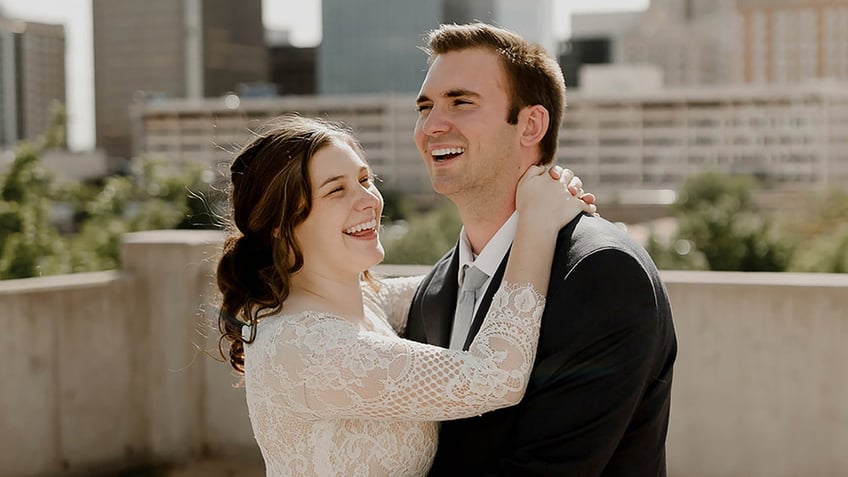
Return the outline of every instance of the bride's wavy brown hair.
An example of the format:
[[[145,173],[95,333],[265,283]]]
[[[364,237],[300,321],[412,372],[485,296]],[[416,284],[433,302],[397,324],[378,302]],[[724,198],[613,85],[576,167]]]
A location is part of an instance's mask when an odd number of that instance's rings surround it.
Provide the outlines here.
[[[223,252],[217,267],[217,284],[223,299],[218,318],[219,349],[226,360],[223,348],[224,339],[230,343],[228,361],[237,372],[244,373],[244,344],[254,341],[258,319],[281,311],[283,303],[289,294],[291,275],[303,267],[303,255],[293,231],[310,214],[312,193],[307,166],[316,152],[334,141],[340,141],[351,146],[360,157],[364,157],[360,144],[347,129],[338,124],[296,116],[284,116],[270,123],[240,151],[231,164],[230,204],[232,212],[231,223],[227,224],[230,233],[223,243]],[[246,324],[250,332],[243,336],[242,329]]]

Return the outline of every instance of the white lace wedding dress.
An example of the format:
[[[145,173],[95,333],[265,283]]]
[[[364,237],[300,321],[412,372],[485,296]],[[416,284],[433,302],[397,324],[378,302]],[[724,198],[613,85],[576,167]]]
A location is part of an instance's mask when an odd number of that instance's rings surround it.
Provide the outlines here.
[[[534,359],[544,299],[531,285],[513,286],[503,283],[495,295],[484,324],[466,353],[404,340],[396,335],[403,332],[409,304],[421,277],[384,280],[378,293],[363,283],[367,323],[360,325],[326,312],[306,312],[268,317],[260,321],[254,343],[246,346],[245,367],[246,396],[255,437],[260,447],[269,476],[300,475],[337,476],[425,476],[435,454],[438,430],[436,421],[469,417],[517,403],[522,397]]]

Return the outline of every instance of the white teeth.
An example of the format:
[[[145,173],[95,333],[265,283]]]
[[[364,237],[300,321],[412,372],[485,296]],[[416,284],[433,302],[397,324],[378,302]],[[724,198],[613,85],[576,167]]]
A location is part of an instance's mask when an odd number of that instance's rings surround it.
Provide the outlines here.
[[[431,154],[435,156],[442,156],[450,154],[460,154],[464,152],[464,148],[456,147],[450,148],[443,148],[432,150]]]
[[[369,221],[352,227],[348,229],[344,230],[344,233],[349,234],[357,233],[357,232],[368,229],[372,229],[376,228],[377,224],[376,218]]]

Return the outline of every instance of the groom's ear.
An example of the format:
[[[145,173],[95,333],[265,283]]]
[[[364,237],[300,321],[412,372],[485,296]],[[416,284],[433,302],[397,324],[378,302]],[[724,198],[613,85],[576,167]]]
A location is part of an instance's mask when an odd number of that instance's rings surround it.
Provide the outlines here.
[[[550,121],[549,113],[545,107],[541,105],[532,105],[524,108],[519,114],[519,125],[522,129],[520,138],[522,146],[531,147],[539,144],[542,140],[547,132]]]

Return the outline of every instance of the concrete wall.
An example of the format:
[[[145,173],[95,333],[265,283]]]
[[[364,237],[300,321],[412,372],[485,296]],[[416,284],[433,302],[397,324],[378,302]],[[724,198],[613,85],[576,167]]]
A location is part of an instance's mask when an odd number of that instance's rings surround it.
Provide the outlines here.
[[[672,418],[668,440],[668,453],[671,475],[691,477],[742,476],[848,476],[848,367],[848,275],[697,272],[664,272],[664,277],[671,297],[680,350],[673,385]]]
[[[5,359],[0,374],[0,476],[80,475],[139,463],[184,462],[202,455],[259,457],[249,424],[242,388],[226,364],[217,361],[213,272],[222,235],[215,232],[166,231],[127,235],[123,247],[124,270],[0,282],[0,348]],[[848,476],[848,347],[841,346],[848,334],[848,275],[691,272],[663,272],[674,308],[680,351],[675,372],[672,417],[668,441],[669,472],[671,476]],[[423,272],[427,267],[385,266],[381,271],[392,276]]]
[[[143,374],[146,364],[135,350],[147,340],[141,329],[145,317],[138,312],[143,304],[138,289],[141,280],[119,271],[7,281],[0,282],[0,342],[3,359],[0,372],[0,476],[43,476],[90,467],[105,468],[147,460],[150,442],[146,437],[147,417],[142,399],[148,389]]]

